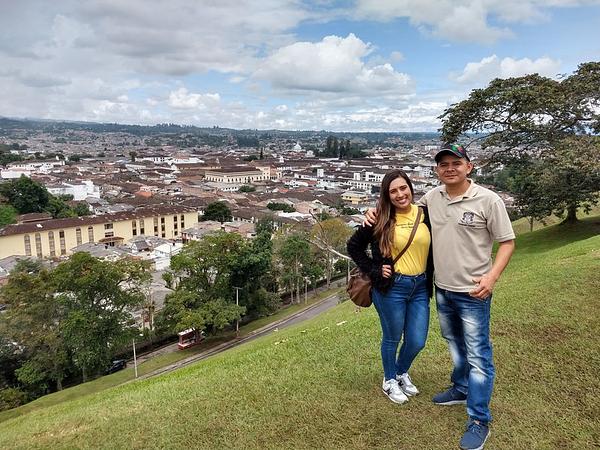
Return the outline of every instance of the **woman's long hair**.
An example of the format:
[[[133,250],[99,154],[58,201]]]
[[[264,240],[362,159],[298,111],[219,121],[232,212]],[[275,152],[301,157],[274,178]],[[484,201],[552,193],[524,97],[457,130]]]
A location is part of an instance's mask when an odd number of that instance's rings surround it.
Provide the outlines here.
[[[374,237],[378,240],[381,253],[385,257],[391,257],[392,253],[395,221],[395,209],[391,202],[389,192],[389,188],[392,182],[398,178],[402,178],[406,181],[412,196],[414,197],[414,192],[412,184],[408,176],[403,170],[396,169],[387,173],[383,178],[380,191],[380,197],[376,208],[377,214],[377,222],[374,228]]]

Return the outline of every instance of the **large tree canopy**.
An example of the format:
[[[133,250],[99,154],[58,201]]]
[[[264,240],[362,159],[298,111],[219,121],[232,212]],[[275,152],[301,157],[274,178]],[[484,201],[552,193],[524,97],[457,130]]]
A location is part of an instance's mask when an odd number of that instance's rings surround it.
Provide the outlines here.
[[[210,203],[206,208],[201,220],[204,221],[210,221],[208,220],[218,221],[222,223],[232,220],[232,215],[230,210],[226,203],[219,201],[215,201],[217,202]]]
[[[486,88],[473,90],[467,99],[448,108],[442,116],[442,138],[446,143],[469,139],[466,133],[477,133],[475,140],[481,140],[482,147],[490,150],[490,162],[512,167],[515,174],[512,183],[518,205],[525,214],[541,219],[553,212],[561,214],[567,209],[569,221],[576,221],[576,209],[581,206],[588,208],[598,201],[598,187],[600,183],[600,78],[600,61],[582,64],[572,75],[556,80],[540,76],[536,74],[515,78],[493,80]]]

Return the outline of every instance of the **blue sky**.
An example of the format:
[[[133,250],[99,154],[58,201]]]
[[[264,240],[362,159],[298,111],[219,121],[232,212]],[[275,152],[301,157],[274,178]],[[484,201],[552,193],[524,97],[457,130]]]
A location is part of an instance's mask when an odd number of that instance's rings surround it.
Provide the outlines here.
[[[334,131],[432,131],[439,127],[438,116],[451,104],[464,99],[473,88],[484,87],[491,79],[537,73],[550,77],[572,72],[582,62],[600,60],[600,0],[358,0],[354,1],[250,0],[190,1],[126,0],[72,0],[0,2],[0,116],[149,124],[168,122],[206,126],[269,129],[324,129]]]

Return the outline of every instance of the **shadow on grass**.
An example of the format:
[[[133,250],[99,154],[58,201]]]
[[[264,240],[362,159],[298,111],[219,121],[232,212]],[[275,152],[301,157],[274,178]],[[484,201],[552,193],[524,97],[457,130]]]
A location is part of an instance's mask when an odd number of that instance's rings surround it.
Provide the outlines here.
[[[600,235],[600,215],[579,220],[574,224],[558,224],[539,230],[521,235],[517,237],[516,243],[519,253],[526,254],[542,253],[565,246],[577,241]]]

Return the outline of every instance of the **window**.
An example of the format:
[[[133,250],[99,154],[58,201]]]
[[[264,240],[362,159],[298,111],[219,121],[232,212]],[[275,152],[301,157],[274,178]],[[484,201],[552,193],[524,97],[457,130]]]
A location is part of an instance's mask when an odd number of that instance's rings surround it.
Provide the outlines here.
[[[60,250],[61,255],[66,255],[66,249],[65,234],[64,230],[60,230],[62,231],[59,231],[60,245]]]
[[[36,233],[35,236],[36,254],[38,258],[42,258],[43,257],[41,241],[41,237],[40,233]]]
[[[78,246],[82,244],[82,235],[81,228],[76,228],[76,242]]]
[[[104,224],[104,229],[107,230],[112,230],[113,228],[113,224],[111,223],[107,223],[109,224]]]
[[[178,218],[176,214],[175,216],[173,216],[174,229],[176,230],[178,229],[178,225],[177,220]]]
[[[32,255],[31,250],[31,246],[30,237],[29,235],[25,235],[24,238],[24,242],[25,252],[26,256],[30,256]]]
[[[105,238],[108,237],[114,237],[114,232],[112,231],[106,231],[105,234]]]
[[[185,216],[182,214],[180,217],[180,222],[182,230],[185,226]]]
[[[157,236],[158,236],[158,218],[155,217],[153,220],[154,228],[154,235]]]
[[[94,243],[94,230],[93,226],[89,226],[88,229],[88,242],[93,243]]]
[[[143,235],[145,234],[144,221],[144,219],[141,219],[139,220],[140,224],[140,234]]]
[[[52,257],[56,256],[55,245],[54,235],[53,231],[49,231],[48,234],[49,246],[50,252],[50,256]]]
[[[136,220],[133,220],[132,223],[132,235],[135,236],[137,235],[137,225]]]

